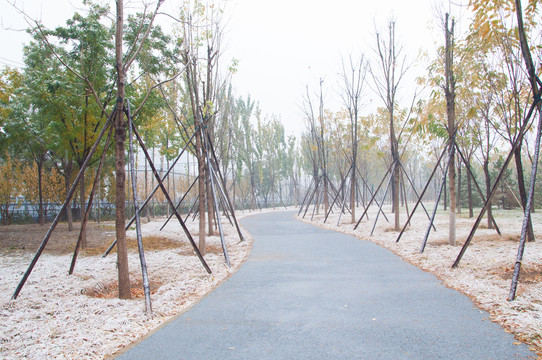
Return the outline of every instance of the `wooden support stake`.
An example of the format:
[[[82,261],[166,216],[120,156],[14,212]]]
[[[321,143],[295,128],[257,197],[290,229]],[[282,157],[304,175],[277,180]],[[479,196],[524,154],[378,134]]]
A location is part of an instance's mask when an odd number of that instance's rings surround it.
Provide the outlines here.
[[[299,216],[303,210],[304,206],[305,208],[305,203],[310,193],[311,195],[312,191],[313,185],[315,183],[313,178],[312,180],[311,178],[311,182],[309,186],[302,202],[298,213],[297,215]]]
[[[196,183],[199,177],[200,176],[196,176],[196,177],[188,189],[184,194],[177,204],[176,207],[177,210],[179,210],[179,208],[182,203],[193,187]],[[164,230],[163,229],[174,215],[173,216],[173,212],[164,223],[160,229],[158,230],[160,231]]]
[[[181,157],[188,145],[188,143],[176,158],[165,174],[163,175],[162,180],[163,182],[169,174],[173,169],[173,168]],[[156,192],[160,187],[160,185],[156,185],[155,187],[147,197],[141,206],[140,211],[143,211],[150,201]],[[101,257],[106,257],[112,250],[117,243],[117,239],[115,239]],[[125,226],[125,230],[128,230],[135,220],[135,214]]]
[[[519,278],[524,251],[527,235],[528,226],[533,203],[537,170],[540,153],[542,130],[542,112],[539,105],[539,118],[537,134],[535,143],[533,163],[531,173],[530,186],[527,201],[524,212],[524,219],[522,224],[520,241],[514,269],[508,300],[511,301],[515,300],[516,296],[516,291]],[[540,93],[537,101],[535,96],[535,101],[540,103]]]
[[[95,176],[92,189],[89,198],[89,202],[86,210],[84,216],[83,220],[76,245],[74,251],[72,258],[71,264],[69,270],[69,275],[72,275],[74,270],[80,247],[82,240],[82,235],[86,228],[87,221],[93,205],[93,201],[95,194],[97,188],[100,180],[100,176],[103,165],[109,144],[111,139],[112,133],[113,128],[111,127],[109,131],[107,140],[102,153],[101,157]]]
[[[138,250],[142,275],[143,286],[145,298],[145,311],[149,317],[152,313],[152,307],[150,295],[150,288],[146,262],[143,246],[142,239],[140,216],[140,210],[138,202],[137,189],[137,177],[133,149],[133,133],[132,128],[136,128],[133,124],[130,109],[130,103],[127,99],[126,104],[126,109],[125,111],[128,119],[129,137],[129,160],[131,175],[132,192],[133,198],[134,214],[136,226],[136,235],[138,247]]]
[[[335,204],[340,192],[343,188],[347,178],[350,173],[352,169],[352,165],[351,165],[346,175],[341,182],[339,189],[339,190],[335,196],[334,197],[331,205],[324,219],[324,222],[325,224],[331,212],[331,210]]]
[[[224,198],[225,197],[227,205],[229,206],[230,212],[241,242],[245,240],[237,220],[235,213],[234,205],[231,201],[227,192],[225,179],[220,170],[218,166],[218,160],[214,148],[212,141],[211,142],[209,137],[210,149],[215,162],[219,177],[219,182],[222,186],[221,187]]]
[[[447,145],[442,151],[437,161],[429,178],[426,183],[426,184],[415,205],[410,215],[398,236],[396,240],[396,242],[400,242],[399,241],[406,229],[411,220],[411,219],[420,203],[428,188],[436,172],[440,165],[440,163],[445,154],[447,149],[449,149]]]
[[[94,144],[90,150],[80,169],[78,174],[67,194],[66,198],[61,208],[57,214],[44,238],[43,239],[34,257],[18,285],[11,299],[16,299],[32,271],[48,242],[52,233],[60,220],[62,213],[66,208],[68,203],[71,199],[82,176],[97,148],[99,143],[111,124],[111,119],[116,110],[115,108],[109,116]]]
[[[452,266],[452,268],[456,268],[459,264],[477,229],[489,205],[489,200],[492,199],[497,189],[497,187],[500,181],[512,158],[517,147],[519,147],[521,142],[519,140],[524,136],[517,136],[516,140],[515,140],[507,158],[506,159],[498,175],[490,192],[490,194],[473,226],[469,235]],[[529,111],[526,116],[522,125],[519,131],[520,134],[524,134],[526,128],[533,113],[536,108],[538,101],[534,101]]]
[[[409,182],[416,196],[425,212],[429,220],[431,219],[431,218],[426,208],[423,203],[423,201],[416,190],[414,184],[409,176],[406,172],[406,170],[402,164],[400,162],[401,170],[402,168],[404,174]],[[409,217],[409,221],[410,220],[413,214],[413,213],[410,213]],[[433,229],[434,230],[436,231],[436,229],[432,223]],[[415,208],[413,208],[413,212],[415,211]],[[406,223],[409,224],[409,222]]]
[[[144,153],[147,158],[152,171],[161,188],[168,203],[178,220],[186,235],[188,239],[195,251],[202,264],[206,270],[209,274],[212,273],[210,269],[198,248],[195,243],[192,236],[189,231],[184,222],[177,211],[160,177],[148,152],[148,151],[135,126],[132,126],[135,135]]]
[[[443,180],[439,191],[437,197],[430,222],[430,225],[427,230],[420,249],[420,253],[423,253],[428,240],[429,235],[431,230],[431,226],[434,222],[438,206],[439,201],[443,191],[447,176],[450,164],[453,157],[455,147],[453,145],[447,148],[451,149],[450,150],[450,154],[449,159],[446,164],[444,171]]]
[[[375,199],[376,195],[380,189],[383,184],[393,165],[392,163],[388,168],[379,185],[367,205],[364,209],[364,211],[358,221],[354,227],[354,230],[356,230],[360,223],[363,218],[367,212],[370,206]],[[383,197],[382,202],[384,202],[384,198]]]
[[[221,241],[222,248],[225,260],[228,267],[231,267],[224,236],[220,214],[220,210],[218,204],[216,191],[215,187],[216,175],[214,171],[213,165],[210,160],[209,140],[205,133],[204,128],[200,128],[201,133],[204,143],[206,154],[207,167],[209,170],[209,176],[211,188],[211,193],[217,222]]]
[[[389,179],[384,194],[382,198],[382,202],[380,204],[376,201],[379,208],[371,231],[370,234],[372,236],[376,226],[379,216],[382,211],[383,214],[382,208],[383,204],[393,180],[393,174],[395,170],[396,164],[398,162],[394,162],[393,167],[393,169],[391,170]],[[399,211],[398,207],[395,211]]]
[[[458,152],[462,160],[465,165],[470,176],[473,181],[478,192],[481,197],[482,201],[486,202],[485,196],[482,191],[474,175],[470,166],[467,162],[466,159],[460,149],[456,143],[456,149]],[[491,219],[494,226],[498,234],[501,235],[501,232],[496,222],[495,218],[491,215]],[[520,206],[522,206],[521,204],[520,202]]]

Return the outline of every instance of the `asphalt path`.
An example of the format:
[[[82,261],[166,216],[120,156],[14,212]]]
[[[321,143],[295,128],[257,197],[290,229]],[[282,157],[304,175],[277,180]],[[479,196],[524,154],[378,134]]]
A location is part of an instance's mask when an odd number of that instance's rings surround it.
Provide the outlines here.
[[[536,358],[525,345],[514,345],[515,339],[498,325],[489,320],[489,314],[478,309],[467,296],[447,288],[435,277],[403,261],[391,252],[376,245],[350,236],[304,224],[294,219],[294,211],[269,213],[247,217],[241,222],[255,239],[250,257],[238,272],[189,310],[121,354],[118,359],[452,359],[517,359]]]

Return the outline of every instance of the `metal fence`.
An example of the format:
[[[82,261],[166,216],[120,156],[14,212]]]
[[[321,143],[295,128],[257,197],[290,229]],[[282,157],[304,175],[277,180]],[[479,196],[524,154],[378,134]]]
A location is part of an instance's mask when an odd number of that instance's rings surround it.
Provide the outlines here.
[[[20,203],[18,204],[9,204],[9,219],[4,219],[2,213],[0,213],[0,224],[25,224],[38,223],[39,219],[38,205],[27,203]],[[100,202],[98,206],[95,202],[89,217],[92,220],[101,220],[105,221],[114,219],[115,215],[115,204],[107,202]],[[151,201],[148,206],[148,210],[143,210],[142,215],[155,217],[169,215],[169,205],[165,202]],[[49,204],[44,204],[45,216],[46,222],[52,222],[57,215],[61,208],[61,204]],[[80,204],[73,204],[72,209],[72,221],[80,221],[81,217],[81,209]],[[126,217],[131,218],[134,214],[133,202],[126,202]],[[188,204],[182,204],[178,209],[180,213],[186,213],[190,210]],[[65,212],[61,217],[61,221],[67,221],[67,216]],[[5,207],[5,204],[0,204],[0,206]]]

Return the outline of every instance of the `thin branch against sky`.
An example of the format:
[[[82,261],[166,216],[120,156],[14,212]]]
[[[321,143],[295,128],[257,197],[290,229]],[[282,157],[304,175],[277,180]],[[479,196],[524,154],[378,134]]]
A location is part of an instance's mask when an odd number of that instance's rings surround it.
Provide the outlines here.
[[[232,0],[227,2],[228,24],[225,35],[223,63],[228,63],[234,58],[239,60],[238,71],[232,79],[234,90],[240,96],[250,95],[259,102],[263,114],[279,114],[288,132],[299,133],[303,127],[303,114],[299,106],[307,85],[317,87],[320,78],[326,78],[328,90],[326,104],[330,109],[337,110],[343,106],[337,87],[341,58],[350,54],[370,54],[370,47],[374,42],[374,24],[382,28],[391,16],[397,20],[397,39],[404,47],[409,62],[415,61],[421,49],[432,50],[440,39],[440,33],[435,30],[432,7],[433,1],[421,0],[404,1],[398,0],[382,0],[377,3],[357,2],[342,0],[331,2],[317,2],[306,0],[278,0],[270,1]],[[1,20],[0,39],[3,45],[0,49],[0,64],[18,67],[22,66],[22,44],[31,40],[27,34],[9,29],[25,29],[26,25],[7,0],[1,0],[0,5]],[[55,0],[55,7],[47,6],[50,2],[43,0],[16,0],[17,4],[34,16],[42,20],[45,26],[52,27],[63,25],[76,9],[81,9],[82,0]],[[180,1],[165,1],[163,12],[174,14],[180,7]],[[378,103],[377,96],[368,91],[366,102],[374,107]],[[131,0],[129,5],[135,8],[142,0]],[[102,3],[114,6],[114,1],[103,0]],[[163,16],[164,21],[174,21]]]

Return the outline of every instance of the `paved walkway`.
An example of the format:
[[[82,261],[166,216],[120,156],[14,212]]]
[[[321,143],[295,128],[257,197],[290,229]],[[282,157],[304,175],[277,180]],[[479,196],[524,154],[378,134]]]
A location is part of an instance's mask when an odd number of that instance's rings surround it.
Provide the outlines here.
[[[486,359],[519,359],[536,356],[523,345],[514,345],[513,337],[488,319],[488,313],[478,310],[467,297],[442,285],[439,280],[407,263],[385,249],[343,234],[324,230],[295,221],[292,211],[258,215],[245,218],[242,222],[255,239],[251,256],[238,272],[190,310],[124,353],[119,359]]]

